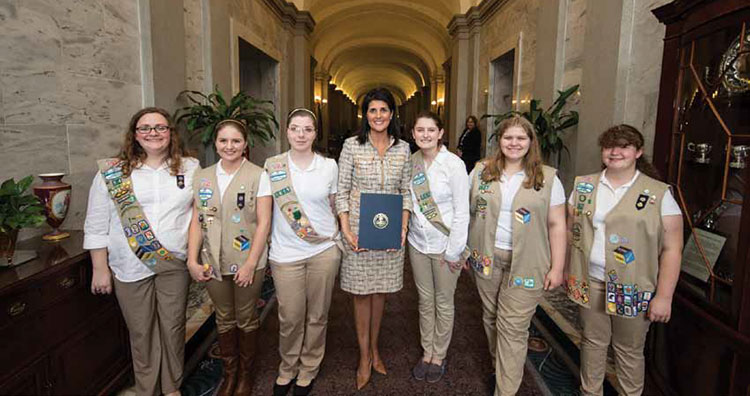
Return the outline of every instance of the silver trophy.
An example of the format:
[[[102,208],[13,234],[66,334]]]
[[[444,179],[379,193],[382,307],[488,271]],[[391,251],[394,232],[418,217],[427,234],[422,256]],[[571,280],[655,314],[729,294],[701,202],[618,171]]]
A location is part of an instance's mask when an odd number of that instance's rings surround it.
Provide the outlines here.
[[[709,155],[712,149],[712,145],[707,143],[702,143],[696,144],[691,142],[687,144],[687,150],[691,152],[693,157],[693,161],[697,163],[704,164],[709,164],[711,160],[710,159]]]
[[[746,166],[746,158],[750,150],[750,146],[746,145],[733,145],[731,148],[731,161],[729,165],[733,168],[744,169]]]

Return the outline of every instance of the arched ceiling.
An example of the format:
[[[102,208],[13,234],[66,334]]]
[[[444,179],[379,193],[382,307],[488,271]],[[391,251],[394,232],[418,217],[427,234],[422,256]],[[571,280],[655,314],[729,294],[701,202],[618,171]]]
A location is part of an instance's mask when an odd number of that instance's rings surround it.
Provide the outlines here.
[[[297,8],[311,13],[316,23],[311,40],[312,51],[318,63],[319,70],[329,74],[333,83],[352,99],[356,100],[368,90],[378,86],[385,86],[391,89],[401,102],[409,97],[424,86],[429,86],[432,77],[442,73],[441,65],[450,55],[450,38],[446,27],[455,14],[462,13],[481,0],[292,0]]]

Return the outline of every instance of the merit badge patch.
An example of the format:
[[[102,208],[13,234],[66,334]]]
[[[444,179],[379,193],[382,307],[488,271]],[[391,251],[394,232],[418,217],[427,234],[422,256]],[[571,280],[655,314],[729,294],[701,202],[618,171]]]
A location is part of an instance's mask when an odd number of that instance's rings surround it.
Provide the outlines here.
[[[204,187],[199,189],[199,193],[198,194],[201,201],[207,201],[211,199],[213,195],[213,193],[212,189]]]
[[[622,245],[614,250],[614,257],[617,262],[621,264],[629,264],[634,261],[634,255],[631,249],[627,248]]]
[[[576,184],[576,191],[582,194],[589,194],[593,192],[594,188],[593,184],[584,182],[583,182]]]
[[[288,186],[287,186],[273,193],[274,198],[278,198],[285,195],[289,194],[291,192],[291,188]]]
[[[278,170],[280,171],[275,171],[271,173],[269,177],[271,182],[277,182],[286,179],[287,175],[287,172],[283,170]]]
[[[535,282],[534,278],[524,278],[523,283],[524,288],[532,288],[535,286]]]
[[[238,193],[237,196],[236,204],[239,209],[243,209],[245,205],[245,194],[243,191],[242,193]]]
[[[233,223],[237,224],[241,222],[241,215],[238,213],[236,213],[232,215],[231,220]]]
[[[646,205],[646,204],[650,198],[647,194],[640,194],[637,199],[635,206],[637,210],[642,210]]]
[[[250,242],[248,238],[242,235],[241,235],[234,238],[233,245],[234,248],[239,251],[244,251],[249,249],[250,247]]]
[[[229,268],[229,272],[233,274],[238,272],[238,265],[236,264],[231,264]]]
[[[530,221],[530,215],[531,215],[530,211],[524,208],[520,208],[515,212],[515,216],[516,220],[523,224],[529,223]]]
[[[413,184],[416,185],[421,185],[425,183],[426,179],[426,177],[424,173],[422,172],[414,176],[413,180]]]

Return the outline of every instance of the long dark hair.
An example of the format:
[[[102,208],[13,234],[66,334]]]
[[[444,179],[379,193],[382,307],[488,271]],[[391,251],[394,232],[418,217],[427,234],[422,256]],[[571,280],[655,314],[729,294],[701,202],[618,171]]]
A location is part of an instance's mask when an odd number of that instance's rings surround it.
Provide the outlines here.
[[[171,175],[176,175],[180,173],[182,166],[182,158],[190,155],[183,145],[179,133],[176,131],[173,119],[169,112],[161,108],[155,107],[146,107],[135,113],[131,118],[125,136],[123,145],[118,155],[119,159],[124,161],[123,168],[123,174],[130,176],[132,169],[141,165],[146,158],[147,154],[135,138],[135,129],[141,117],[147,114],[156,113],[161,115],[165,118],[170,129],[170,141],[168,149],[167,161]]]
[[[642,149],[644,145],[644,137],[638,129],[630,125],[625,124],[621,124],[612,127],[601,134],[598,139],[598,143],[601,148],[625,147],[632,144],[638,151]],[[661,179],[659,173],[655,167],[649,162],[643,153],[636,161],[636,169],[650,177],[656,179]]]
[[[464,130],[468,129],[466,126],[469,120],[472,120],[474,124],[474,128],[472,128],[472,130],[477,129],[475,130],[479,130],[479,123],[477,117],[473,115],[469,115],[466,119],[465,122],[465,126]]]
[[[369,91],[364,97],[361,108],[362,112],[362,122],[358,134],[357,140],[359,144],[366,144],[370,130],[369,123],[367,119],[367,112],[371,101],[378,100],[385,102],[393,115],[388,126],[387,133],[396,139],[400,139],[400,131],[398,119],[396,112],[396,105],[395,100],[391,92],[384,88],[376,88]]]

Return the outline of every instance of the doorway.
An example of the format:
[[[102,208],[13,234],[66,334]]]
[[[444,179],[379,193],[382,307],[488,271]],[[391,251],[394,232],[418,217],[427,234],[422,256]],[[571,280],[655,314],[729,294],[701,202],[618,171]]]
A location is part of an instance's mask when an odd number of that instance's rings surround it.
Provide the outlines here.
[[[491,63],[491,81],[488,114],[502,114],[514,109],[514,80],[515,48],[511,50],[494,59]],[[495,117],[488,119],[486,137],[486,153],[493,153],[497,146],[497,139],[489,139],[494,130]]]
[[[271,100],[277,108],[279,104],[277,93],[278,81],[278,62],[240,37],[238,37],[239,53],[239,89],[258,100]],[[250,161],[259,166],[263,166],[265,159],[277,153],[277,145],[273,142],[265,143],[256,140],[254,147],[250,148]],[[277,133],[276,139],[283,139],[282,133]]]

